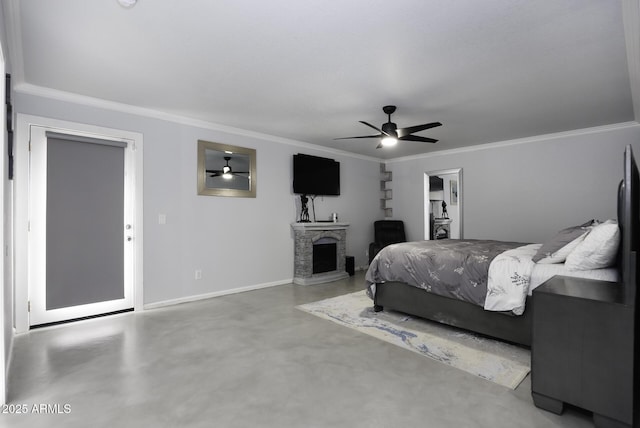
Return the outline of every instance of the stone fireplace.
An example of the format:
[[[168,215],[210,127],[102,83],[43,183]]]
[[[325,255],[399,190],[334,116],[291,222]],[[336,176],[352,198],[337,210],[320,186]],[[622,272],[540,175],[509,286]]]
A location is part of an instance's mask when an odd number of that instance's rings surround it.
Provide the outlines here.
[[[309,285],[329,282],[349,277],[345,269],[346,259],[346,230],[349,225],[345,223],[323,222],[316,223],[293,223],[292,227],[294,231],[294,284]]]
[[[446,239],[450,239],[450,225],[452,220],[448,218],[434,218],[432,226],[432,240]]]

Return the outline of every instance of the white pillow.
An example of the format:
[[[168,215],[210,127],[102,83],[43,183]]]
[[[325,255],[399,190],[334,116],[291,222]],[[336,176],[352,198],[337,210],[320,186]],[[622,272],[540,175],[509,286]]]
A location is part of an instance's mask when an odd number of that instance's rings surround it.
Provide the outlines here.
[[[570,270],[589,270],[609,267],[615,264],[618,248],[620,241],[620,231],[616,220],[609,220],[596,226],[590,231],[584,239],[567,257],[565,263],[565,267]]]
[[[559,249],[552,253],[547,253],[545,257],[537,261],[538,264],[554,264],[563,263],[571,252],[582,242],[588,234],[587,229],[583,233]]]
[[[550,264],[563,263],[570,252],[584,239],[586,235],[595,224],[596,220],[590,220],[582,225],[566,228],[561,230],[551,239],[545,242],[537,251],[531,261],[541,264]]]

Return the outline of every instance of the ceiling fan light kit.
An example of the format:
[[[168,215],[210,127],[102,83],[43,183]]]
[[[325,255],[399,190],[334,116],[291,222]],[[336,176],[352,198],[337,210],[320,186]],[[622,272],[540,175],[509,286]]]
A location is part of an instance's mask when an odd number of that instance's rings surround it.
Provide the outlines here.
[[[224,158],[226,162],[226,164],[222,169],[222,175],[223,179],[229,180],[233,178],[232,168],[229,166],[229,162],[232,158],[229,156],[225,156]]]
[[[381,129],[364,121],[359,122],[376,130],[381,134],[373,135],[337,138],[334,140],[351,139],[374,138],[381,138],[380,144],[375,148],[386,147],[391,147],[396,145],[399,140],[406,141],[411,141],[433,143],[437,142],[438,140],[430,138],[413,135],[411,134],[439,126],[443,125],[439,122],[435,122],[404,128],[397,128],[397,125],[391,121],[391,115],[396,111],[396,106],[388,105],[383,107],[383,111],[388,117],[388,122],[383,124]]]
[[[396,145],[398,141],[397,138],[386,136],[381,140],[381,145],[385,147],[391,147]]]
[[[208,177],[221,177],[226,180],[230,180],[234,178],[234,176],[240,176],[246,178],[251,176],[244,177],[244,174],[249,174],[249,171],[234,171],[229,164],[232,158],[231,156],[224,156],[225,164],[220,170],[214,170],[208,169],[205,171]],[[224,153],[232,153],[226,151]]]
[[[120,5],[125,8],[132,8],[137,2],[137,0],[117,0]]]

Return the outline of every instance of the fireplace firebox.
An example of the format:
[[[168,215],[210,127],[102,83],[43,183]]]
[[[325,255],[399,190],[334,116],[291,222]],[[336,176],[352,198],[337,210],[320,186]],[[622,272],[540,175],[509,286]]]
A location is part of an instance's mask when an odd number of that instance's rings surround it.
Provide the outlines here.
[[[337,245],[335,242],[327,243],[319,243],[317,242],[313,244],[312,265],[312,273],[315,274],[333,271],[337,270]]]

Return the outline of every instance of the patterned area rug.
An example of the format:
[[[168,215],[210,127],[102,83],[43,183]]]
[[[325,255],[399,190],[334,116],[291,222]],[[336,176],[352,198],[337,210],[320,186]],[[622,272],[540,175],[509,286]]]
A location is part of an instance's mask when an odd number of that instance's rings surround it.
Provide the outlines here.
[[[372,301],[366,295],[364,290],[358,292],[297,306],[297,308],[322,318],[327,319],[407,349],[509,388],[515,389],[530,371],[530,350],[484,337],[468,332],[418,318],[414,318],[398,312],[374,312]]]

